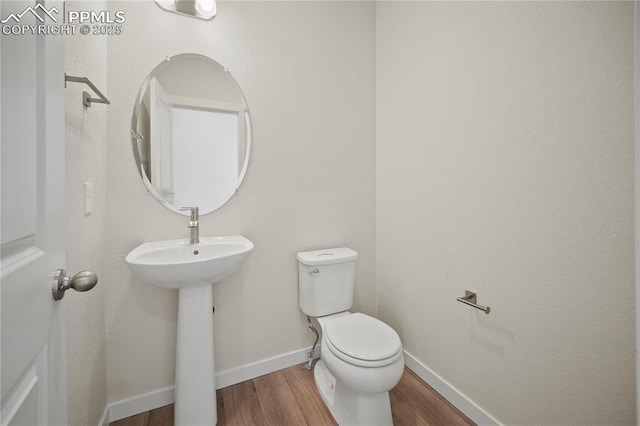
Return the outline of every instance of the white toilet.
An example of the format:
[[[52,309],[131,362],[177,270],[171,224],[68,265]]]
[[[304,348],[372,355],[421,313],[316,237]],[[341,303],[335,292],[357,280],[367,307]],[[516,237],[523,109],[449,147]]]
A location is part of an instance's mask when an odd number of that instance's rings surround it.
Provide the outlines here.
[[[299,268],[299,303],[302,311],[310,317],[316,318],[322,330],[321,356],[314,369],[315,383],[325,403],[340,426],[355,425],[392,425],[392,419],[389,392],[399,381],[404,367],[403,349],[398,335],[392,328],[383,322],[361,313],[348,313],[353,303],[356,251],[346,247],[297,253]]]

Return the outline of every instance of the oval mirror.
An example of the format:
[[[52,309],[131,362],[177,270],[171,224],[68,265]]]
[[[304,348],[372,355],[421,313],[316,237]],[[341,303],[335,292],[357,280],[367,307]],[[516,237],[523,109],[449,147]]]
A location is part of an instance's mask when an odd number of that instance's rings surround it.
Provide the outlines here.
[[[136,164],[143,182],[151,194],[162,204],[173,211],[187,216],[189,212],[179,211],[181,207],[198,206],[202,215],[211,212],[221,207],[236,193],[246,173],[251,147],[251,129],[248,108],[242,92],[234,79],[227,69],[208,57],[196,54],[181,54],[166,59],[151,72],[144,82],[139,92],[133,113],[131,135]]]

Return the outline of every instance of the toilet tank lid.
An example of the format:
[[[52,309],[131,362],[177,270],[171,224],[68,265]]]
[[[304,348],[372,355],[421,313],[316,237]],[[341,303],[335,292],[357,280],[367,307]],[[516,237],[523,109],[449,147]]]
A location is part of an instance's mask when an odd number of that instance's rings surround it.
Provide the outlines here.
[[[342,263],[356,260],[358,255],[356,251],[347,247],[342,247],[338,248],[334,248],[302,252],[297,253],[297,257],[298,261],[306,265],[313,266],[333,264]]]

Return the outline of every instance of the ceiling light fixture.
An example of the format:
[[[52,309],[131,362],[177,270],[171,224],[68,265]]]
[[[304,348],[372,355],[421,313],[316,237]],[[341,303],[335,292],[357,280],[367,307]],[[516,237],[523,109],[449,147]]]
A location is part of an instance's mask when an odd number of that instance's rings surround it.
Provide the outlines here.
[[[216,0],[154,0],[158,6],[164,10],[174,13],[206,20],[212,20],[217,14]]]
[[[162,7],[175,7],[175,0],[155,0],[157,4],[161,6]]]
[[[210,17],[214,17],[217,12],[216,4],[215,0],[195,0],[195,8],[197,12],[203,16]]]

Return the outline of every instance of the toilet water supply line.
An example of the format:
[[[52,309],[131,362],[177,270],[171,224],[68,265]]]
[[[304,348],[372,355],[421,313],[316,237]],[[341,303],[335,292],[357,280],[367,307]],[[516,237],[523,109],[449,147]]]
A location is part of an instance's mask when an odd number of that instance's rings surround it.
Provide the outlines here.
[[[307,315],[308,327],[314,334],[315,332],[316,337],[315,341],[310,352],[308,352],[308,360],[305,364],[305,368],[306,370],[310,370],[314,368],[313,362],[314,354],[316,346],[318,342],[319,338],[318,332],[312,323],[310,317],[308,316]]]

